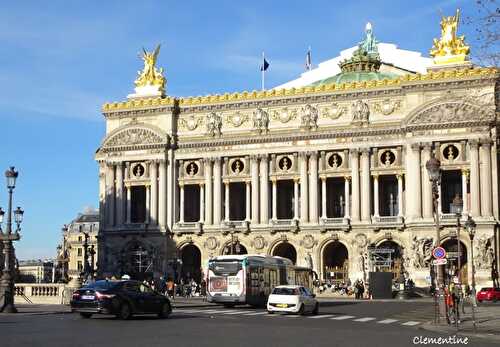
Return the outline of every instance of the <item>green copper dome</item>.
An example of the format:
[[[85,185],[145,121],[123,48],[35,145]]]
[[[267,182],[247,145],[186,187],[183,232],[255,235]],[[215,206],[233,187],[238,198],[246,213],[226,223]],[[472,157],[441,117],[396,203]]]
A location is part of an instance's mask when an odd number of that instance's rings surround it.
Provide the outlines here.
[[[358,48],[354,51],[352,57],[339,63],[342,72],[334,76],[314,82],[309,86],[315,86],[327,84],[337,84],[353,82],[358,82],[376,80],[391,79],[398,78],[397,74],[389,72],[379,72],[381,61],[377,46],[379,41],[374,36],[371,24],[367,23],[365,31],[366,35],[365,39],[358,44]]]
[[[328,84],[337,84],[355,82],[369,81],[373,80],[394,79],[400,76],[394,73],[386,72],[378,72],[380,71],[372,72],[360,72],[356,71],[354,72],[342,72],[334,76],[321,80],[315,82],[309,85],[312,86],[316,86]]]

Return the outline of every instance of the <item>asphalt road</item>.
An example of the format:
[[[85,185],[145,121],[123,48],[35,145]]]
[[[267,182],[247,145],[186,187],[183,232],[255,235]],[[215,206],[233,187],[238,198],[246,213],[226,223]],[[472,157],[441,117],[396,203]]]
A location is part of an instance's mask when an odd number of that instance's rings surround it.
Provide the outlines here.
[[[192,346],[242,347],[287,346],[340,346],[344,347],[365,346],[415,346],[414,341],[424,338],[450,337],[426,331],[418,327],[427,320],[433,309],[427,302],[322,302],[319,316],[269,315],[264,310],[241,307],[229,309],[221,307],[189,307],[175,310],[169,319],[158,319],[152,316],[138,316],[128,321],[122,321],[106,316],[96,316],[89,320],[80,318],[78,314],[18,315],[0,316],[0,343],[1,347],[14,346]],[[469,338],[468,346],[497,346],[495,342]]]

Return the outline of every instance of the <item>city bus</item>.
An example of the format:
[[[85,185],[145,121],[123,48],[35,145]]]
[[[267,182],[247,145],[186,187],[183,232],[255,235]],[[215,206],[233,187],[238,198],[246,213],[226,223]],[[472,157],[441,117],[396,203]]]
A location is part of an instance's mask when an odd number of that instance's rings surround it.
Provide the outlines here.
[[[207,301],[224,304],[226,306],[233,306],[237,304],[248,304],[254,306],[261,306],[266,305],[268,297],[274,287],[280,285],[294,284],[301,285],[311,289],[313,281],[312,276],[313,274],[311,269],[303,267],[294,266],[291,260],[276,256],[250,255],[225,255],[215,257],[209,260],[207,271]]]

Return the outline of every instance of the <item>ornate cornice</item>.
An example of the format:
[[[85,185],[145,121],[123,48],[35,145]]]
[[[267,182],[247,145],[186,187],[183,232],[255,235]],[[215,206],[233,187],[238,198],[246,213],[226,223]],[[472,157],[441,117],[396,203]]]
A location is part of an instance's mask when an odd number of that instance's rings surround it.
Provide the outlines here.
[[[241,108],[265,107],[272,106],[298,104],[365,97],[374,94],[383,94],[389,96],[396,94],[401,94],[403,89],[419,88],[423,86],[427,88],[437,84],[442,88],[444,84],[456,85],[457,81],[474,80],[480,82],[485,80],[498,78],[500,71],[496,68],[465,68],[461,69],[451,69],[436,71],[431,71],[426,74],[408,74],[392,80],[367,81],[286,89],[275,89],[264,91],[243,92],[239,93],[193,97],[175,99],[171,97],[159,98],[148,98],[109,103],[103,105],[102,112],[107,118],[129,114],[154,114],[172,111],[176,107],[187,108],[191,111],[212,111]]]

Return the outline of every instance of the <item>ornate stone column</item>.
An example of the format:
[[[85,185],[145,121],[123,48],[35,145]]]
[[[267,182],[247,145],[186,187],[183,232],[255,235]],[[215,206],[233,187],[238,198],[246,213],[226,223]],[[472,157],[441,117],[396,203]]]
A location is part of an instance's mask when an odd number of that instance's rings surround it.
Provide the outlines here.
[[[327,206],[327,200],[326,191],[327,193],[326,184],[326,177],[321,177],[321,203],[322,201],[321,208],[321,219],[326,219],[327,217],[327,210],[326,212]]]
[[[230,212],[229,208],[230,198],[230,189],[229,182],[224,182],[225,190],[225,217],[224,215],[225,221],[229,221]]]
[[[430,181],[429,176],[427,170],[425,166],[428,161],[431,157],[431,149],[432,143],[424,143],[422,153],[422,164],[420,170],[422,174],[422,192],[423,200],[422,198],[423,215],[424,219],[433,219],[433,211],[432,188],[432,184]]]
[[[200,190],[200,207],[199,205],[200,211],[200,217],[199,222],[201,223],[205,223],[205,188],[203,183],[201,183],[199,184]]]
[[[272,220],[275,221],[277,220],[277,182],[275,177],[273,177],[272,180]]]
[[[251,182],[249,181],[245,181],[246,191],[246,216],[245,220],[250,222],[251,218]]]
[[[351,217],[352,221],[356,222],[360,221],[360,198],[359,175],[359,153],[358,149],[351,149],[350,152],[351,176],[352,192],[352,206]]]
[[[492,188],[491,165],[491,156],[490,152],[491,148],[491,140],[487,139],[481,141],[480,156],[480,167],[481,197],[481,215],[484,217],[492,217]]]
[[[222,205],[221,195],[222,197],[221,172],[221,159],[222,158],[218,157],[214,159],[213,173],[214,177],[213,186],[214,191],[213,206],[213,210],[214,214],[213,223],[215,225],[220,225],[222,218],[221,203]]]
[[[467,191],[467,186],[469,175],[469,170],[467,169],[463,169],[461,170],[462,176],[462,202],[463,200],[462,214],[463,216],[467,216],[469,211],[468,204],[469,206],[469,201]]]
[[[163,159],[159,161],[159,179],[158,210],[158,223],[160,227],[160,230],[165,230],[167,223],[167,191],[166,186],[167,188],[166,175],[166,161]]]
[[[310,152],[309,155],[309,222],[317,224],[318,222],[318,152]]]
[[[156,225],[158,222],[158,177],[157,162],[153,160],[150,163],[150,173],[151,195],[151,224]]]
[[[301,152],[299,153],[300,173],[300,219],[301,223],[308,223],[308,197],[309,199],[308,192],[308,176],[307,153]]]
[[[398,216],[401,217],[403,216],[403,174],[397,174],[398,188]]]
[[[123,182],[123,163],[121,162],[116,165],[116,203],[117,207],[116,214],[116,224],[121,227],[124,223],[125,205]]]
[[[115,167],[113,163],[107,163],[107,173],[106,171],[107,177],[106,183],[107,197],[106,201],[107,205],[106,211],[107,209],[106,218],[108,227],[113,227],[115,224]]]
[[[374,200],[374,212],[373,214],[375,218],[379,217],[379,185],[378,174],[374,174],[373,176],[373,180]]]
[[[349,219],[350,217],[350,185],[349,183],[351,178],[349,176],[345,176],[344,178],[345,180],[344,185],[344,193],[345,197],[344,202],[345,200],[344,217],[345,219]]]
[[[130,185],[128,185],[126,186],[127,202],[127,211],[126,220],[127,224],[130,224],[131,222],[131,189]]]
[[[478,147],[479,145],[478,140],[474,139],[469,140],[470,154],[470,186],[471,204],[470,208],[472,217],[476,217],[480,216],[480,197],[479,174],[479,160]]]
[[[251,198],[252,209],[251,216],[251,220],[252,224],[259,224],[259,168],[258,157],[259,156],[255,155],[250,156],[251,166]]]
[[[421,218],[422,214],[421,205],[421,176],[420,153],[420,143],[414,143],[407,145],[406,150],[407,155],[406,162],[406,211],[405,215],[412,220]]]
[[[204,165],[205,187],[205,210],[204,221],[206,225],[212,225],[212,205],[213,201],[212,194],[212,160],[209,158],[204,158]]]
[[[150,224],[151,222],[151,187],[150,185],[146,185],[145,187],[146,191],[146,211],[145,222],[146,224]]]
[[[180,202],[177,201],[178,197],[177,192],[179,188],[177,178],[181,175],[180,172],[183,168],[179,166],[174,158],[173,150],[169,148],[167,155],[168,156],[166,161],[164,164],[166,167],[166,187],[163,191],[165,195],[164,201],[166,212],[166,222],[165,227],[171,230],[177,218],[177,210],[180,216]],[[160,173],[161,176],[161,170]]]
[[[179,221],[181,224],[184,223],[184,213],[185,209],[184,198],[184,185],[182,182],[180,185],[179,183],[180,193],[180,214]]]
[[[294,220],[298,220],[299,218],[299,178],[294,178]]]
[[[371,214],[370,185],[370,166],[369,162],[370,156],[370,148],[363,148],[361,151],[361,181],[362,185],[361,194],[361,202],[362,208],[361,212],[362,222],[370,222],[371,218]]]
[[[261,192],[260,197],[260,224],[269,224],[269,213],[268,209],[269,203],[269,172],[268,155],[260,155],[260,188]]]

